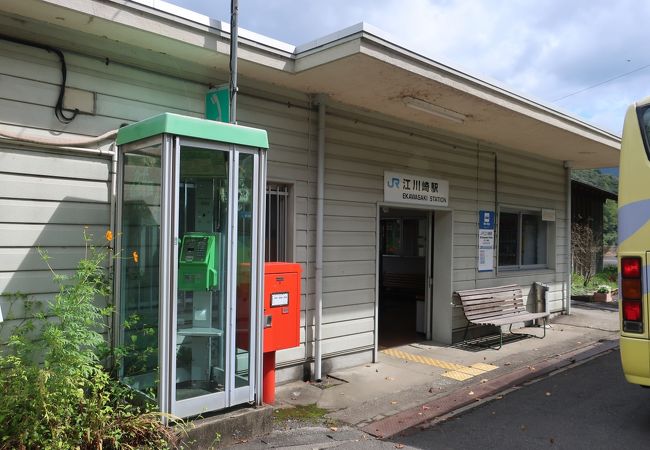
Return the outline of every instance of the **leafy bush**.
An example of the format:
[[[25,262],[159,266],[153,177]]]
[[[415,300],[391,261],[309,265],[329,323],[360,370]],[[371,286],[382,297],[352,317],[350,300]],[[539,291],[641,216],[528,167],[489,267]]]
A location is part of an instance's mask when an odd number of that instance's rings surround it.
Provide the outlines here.
[[[103,367],[98,354],[106,345],[101,332],[106,330],[106,317],[112,312],[110,308],[99,308],[95,303],[96,297],[108,295],[110,284],[103,264],[108,256],[105,249],[96,249],[90,242],[90,237],[83,234],[86,241],[86,256],[79,261],[75,274],[70,277],[58,274],[47,264],[60,291],[49,303],[49,314],[37,313],[17,326],[5,347],[0,350],[0,449],[130,449],[175,447],[178,439],[170,429],[162,424],[160,414],[153,412],[151,405],[142,407],[134,405],[132,392],[110,377]],[[43,259],[47,262],[48,254],[41,252]],[[30,305],[30,301],[19,295],[20,299]]]
[[[603,271],[599,272],[592,276],[587,283],[581,274],[575,273],[572,274],[572,282],[571,291],[572,295],[590,295],[596,292],[610,292],[618,287],[617,284],[618,270],[616,266],[612,266],[603,268]]]

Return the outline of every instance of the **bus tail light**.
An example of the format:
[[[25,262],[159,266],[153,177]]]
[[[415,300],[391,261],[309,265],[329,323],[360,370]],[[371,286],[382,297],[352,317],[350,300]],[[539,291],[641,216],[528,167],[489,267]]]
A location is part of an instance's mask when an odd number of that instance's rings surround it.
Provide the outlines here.
[[[621,270],[623,278],[641,278],[641,258],[637,257],[623,257],[621,261]]]
[[[621,291],[622,301],[623,331],[628,332],[639,333],[643,333],[643,319],[642,296],[643,292],[642,285],[642,262],[640,257],[623,257],[621,260]]]

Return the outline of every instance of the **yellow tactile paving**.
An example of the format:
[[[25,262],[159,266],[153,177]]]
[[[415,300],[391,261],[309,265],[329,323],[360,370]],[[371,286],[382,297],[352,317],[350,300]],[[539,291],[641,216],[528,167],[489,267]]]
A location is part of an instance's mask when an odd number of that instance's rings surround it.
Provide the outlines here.
[[[477,368],[469,367],[462,367],[455,370],[457,371],[472,376],[476,376],[485,373],[485,371]]]
[[[423,364],[437,367],[449,370],[458,370],[467,368],[465,366],[431,358],[413,354],[394,349],[387,349],[382,351],[382,353],[401,359],[416,362]]]
[[[468,379],[473,378],[473,375],[466,374],[458,371],[449,371],[442,374],[441,375],[445,377],[453,379],[459,381],[464,381]]]
[[[479,369],[486,372],[489,371],[491,371],[499,368],[498,367],[490,364],[480,363],[476,363],[471,365],[471,367]]]
[[[483,363],[476,363],[469,367],[459,364],[452,363],[436,359],[410,353],[395,349],[384,349],[381,353],[397,358],[422,364],[441,368],[448,370],[441,375],[455,380],[462,381],[498,368],[497,366]]]

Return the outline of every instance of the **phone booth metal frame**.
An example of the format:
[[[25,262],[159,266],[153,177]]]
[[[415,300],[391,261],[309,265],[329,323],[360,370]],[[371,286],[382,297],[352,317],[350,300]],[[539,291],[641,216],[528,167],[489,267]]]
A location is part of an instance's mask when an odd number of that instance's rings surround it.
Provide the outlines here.
[[[114,293],[116,313],[114,342],[124,353],[119,369],[121,380],[159,405],[160,411],[180,417],[188,417],[245,403],[261,403],[262,371],[262,294],[264,259],[264,230],[267,134],[264,130],[166,113],[122,128],[118,133],[118,172],[116,220],[116,251]]]

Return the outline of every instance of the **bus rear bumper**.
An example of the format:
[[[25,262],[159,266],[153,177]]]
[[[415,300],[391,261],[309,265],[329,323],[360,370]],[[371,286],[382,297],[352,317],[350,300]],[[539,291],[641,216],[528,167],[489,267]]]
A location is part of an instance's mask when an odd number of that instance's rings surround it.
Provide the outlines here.
[[[630,383],[646,386],[650,386],[650,340],[626,337],[621,336],[620,341],[620,351],[623,370],[627,381]]]

